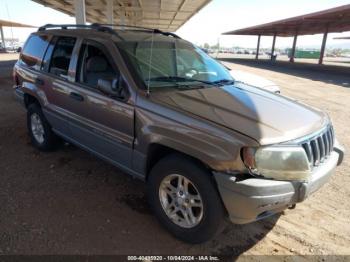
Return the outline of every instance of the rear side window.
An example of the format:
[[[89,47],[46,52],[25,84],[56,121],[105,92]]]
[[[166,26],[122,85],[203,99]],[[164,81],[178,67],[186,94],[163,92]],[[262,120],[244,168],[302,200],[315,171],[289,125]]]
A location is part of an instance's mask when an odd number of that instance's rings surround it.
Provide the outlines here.
[[[49,72],[63,78],[67,79],[70,61],[76,40],[75,38],[71,37],[60,37],[57,41],[51,57],[50,63]]]
[[[25,65],[34,69],[38,70],[40,69],[43,57],[49,43],[49,36],[45,35],[31,35],[27,41],[21,54],[19,59],[21,64]]]
[[[55,38],[54,38],[50,41],[49,45],[45,54],[42,62],[41,69],[47,72],[49,71],[50,61],[54,48],[55,44]]]

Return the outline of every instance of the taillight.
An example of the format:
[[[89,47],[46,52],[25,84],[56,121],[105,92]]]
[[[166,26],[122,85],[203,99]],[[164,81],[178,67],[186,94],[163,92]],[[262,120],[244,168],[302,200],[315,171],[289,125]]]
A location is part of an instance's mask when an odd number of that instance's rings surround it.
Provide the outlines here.
[[[19,85],[19,80],[15,70],[13,70],[12,76],[13,78],[15,88],[16,87]]]

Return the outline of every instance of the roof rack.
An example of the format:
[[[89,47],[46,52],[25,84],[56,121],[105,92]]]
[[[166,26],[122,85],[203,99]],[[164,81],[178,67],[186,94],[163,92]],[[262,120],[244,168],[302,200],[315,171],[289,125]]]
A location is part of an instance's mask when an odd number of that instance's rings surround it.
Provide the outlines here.
[[[159,30],[161,29],[150,28],[139,26],[129,25],[111,24],[102,24],[96,23],[91,25],[108,26],[119,27],[124,28],[128,28],[141,29],[146,31],[150,31],[158,34],[162,34],[167,36],[171,36],[175,38],[182,39],[177,34],[170,32]]]
[[[39,27],[38,31],[44,31],[48,29],[80,29],[78,28],[87,29],[94,29],[98,31],[107,32],[116,35],[120,37],[111,27],[131,28],[140,29],[145,31],[149,31],[157,34],[161,34],[167,36],[171,36],[175,38],[181,39],[179,36],[173,33],[169,32],[161,31],[163,30],[149,28],[138,26],[125,25],[113,24],[104,24],[94,23],[90,25],[80,24],[47,24],[40,27]]]
[[[176,34],[175,33],[162,31],[158,29],[157,29],[152,30],[156,33],[162,34],[167,36],[171,36],[175,38],[181,39],[181,37],[180,37]]]
[[[99,31],[107,31],[111,32],[113,31],[111,28],[102,26],[96,23],[94,24],[89,25],[81,24],[47,24],[43,26],[39,27],[38,31],[44,31],[48,29],[56,29],[54,28],[63,29],[75,29],[82,28],[91,29],[95,29]]]

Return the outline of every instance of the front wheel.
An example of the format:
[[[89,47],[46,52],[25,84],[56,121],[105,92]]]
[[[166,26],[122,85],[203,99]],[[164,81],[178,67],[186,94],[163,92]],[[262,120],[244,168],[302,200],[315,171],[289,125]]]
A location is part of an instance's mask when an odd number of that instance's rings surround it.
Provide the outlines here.
[[[177,155],[171,155],[159,161],[152,170],[148,181],[149,185],[149,196],[150,204],[160,222],[174,235],[180,239],[190,243],[199,243],[207,241],[215,235],[220,230],[224,220],[224,209],[210,173],[195,162],[188,158]]]

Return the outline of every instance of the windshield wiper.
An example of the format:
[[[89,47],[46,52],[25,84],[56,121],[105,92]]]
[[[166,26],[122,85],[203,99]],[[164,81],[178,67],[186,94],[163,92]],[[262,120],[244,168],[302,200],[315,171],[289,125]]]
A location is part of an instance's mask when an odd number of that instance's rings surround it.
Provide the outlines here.
[[[198,82],[203,83],[209,85],[217,85],[216,83],[208,81],[201,80],[190,78],[175,76],[162,76],[158,77],[151,78],[148,80],[145,81],[154,81],[171,82],[177,83],[184,82]]]
[[[213,84],[224,85],[231,85],[235,83],[235,81],[231,79],[219,79],[221,80],[217,80],[212,82]]]

